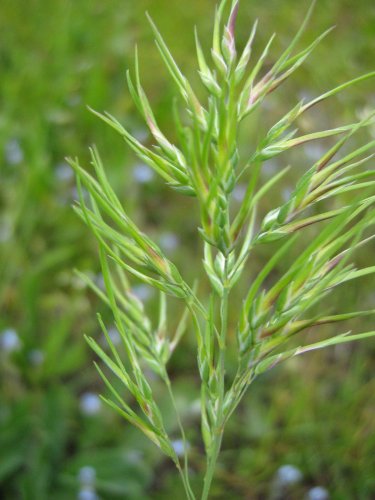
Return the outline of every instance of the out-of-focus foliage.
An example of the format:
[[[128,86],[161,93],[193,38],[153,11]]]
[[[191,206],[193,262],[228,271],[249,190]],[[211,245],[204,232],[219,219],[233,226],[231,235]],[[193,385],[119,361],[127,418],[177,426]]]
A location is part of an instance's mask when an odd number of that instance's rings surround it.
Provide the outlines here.
[[[196,217],[191,205],[169,191],[125,148],[121,140],[87,111],[86,105],[113,113],[141,138],[148,141],[125,86],[125,69],[133,64],[133,44],[139,44],[142,78],[162,128],[168,129],[173,90],[162,71],[144,11],[149,10],[186,74],[194,80],[195,59],[192,26],[199,23],[202,43],[207,48],[215,2],[150,0],[110,0],[103,2],[84,0],[19,1],[1,0],[0,11],[0,369],[0,497],[7,499],[71,499],[90,491],[105,499],[171,498],[181,492],[175,472],[143,437],[101,405],[96,395],[105,391],[93,366],[91,354],[83,339],[83,332],[102,342],[94,312],[102,307],[72,270],[99,269],[94,245],[70,207],[77,195],[72,175],[64,160],[65,155],[84,155],[94,139],[106,160],[107,172],[120,197],[139,223],[194,277],[194,264],[203,257],[196,252]],[[213,498],[265,498],[274,488],[276,470],[283,464],[294,464],[305,476],[285,498],[300,498],[315,485],[325,486],[334,499],[372,498],[375,490],[374,382],[372,378],[374,350],[372,341],[357,345],[346,345],[290,362],[258,381],[232,421],[224,445]],[[370,0],[320,0],[304,42],[335,23],[337,28],[284,89],[271,100],[272,114],[283,113],[304,94],[310,96],[313,89],[321,92],[355,76],[374,69],[375,37],[375,7]],[[238,36],[243,45],[254,18],[259,17],[260,27],[254,50],[258,53],[275,30],[279,34],[268,64],[295,32],[308,6],[305,2],[270,0],[266,2],[242,2]],[[339,96],[309,115],[305,130],[331,128],[363,115],[363,106],[374,101],[373,82],[367,82]],[[195,362],[188,336],[181,352],[173,361],[172,375],[177,386],[177,400],[186,418],[198,423],[194,374]],[[373,308],[375,299],[372,278],[363,278],[356,288],[346,289],[335,299],[349,310]],[[321,153],[308,146],[295,153],[295,163],[303,169]],[[158,302],[145,287],[135,289],[152,314]],[[203,468],[195,449],[191,449],[192,465],[198,480]],[[374,247],[370,246],[359,254],[363,266],[371,263]],[[167,401],[163,406],[171,432],[177,427]],[[248,270],[251,277],[265,257],[259,251]],[[364,319],[352,326],[357,331],[372,330],[370,320]],[[271,160],[267,166],[270,177],[283,165]],[[246,148],[249,137],[257,131],[252,127],[242,139]],[[259,122],[267,131],[268,115]],[[99,274],[93,277],[100,288],[103,280]],[[289,193],[293,176],[283,188]],[[265,210],[275,204],[264,200]],[[198,443],[193,426],[191,440]],[[107,309],[102,308],[103,318],[109,317]]]

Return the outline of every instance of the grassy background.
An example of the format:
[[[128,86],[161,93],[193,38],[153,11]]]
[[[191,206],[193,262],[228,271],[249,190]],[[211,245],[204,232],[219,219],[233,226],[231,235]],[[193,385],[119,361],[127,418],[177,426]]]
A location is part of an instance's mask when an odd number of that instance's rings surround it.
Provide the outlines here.
[[[142,227],[169,248],[172,258],[193,277],[200,262],[196,236],[197,221],[189,203],[168,191],[156,178],[146,183],[137,182],[140,166],[118,137],[88,112],[85,105],[112,112],[140,137],[148,138],[125,89],[125,69],[133,64],[133,44],[139,44],[144,84],[162,127],[174,136],[170,113],[174,91],[159,60],[144,13],[149,10],[188,77],[197,80],[192,30],[198,24],[204,47],[208,47],[215,1],[119,0],[96,1],[84,0],[2,0],[0,6],[0,325],[2,348],[0,357],[0,497],[6,499],[75,499],[80,487],[79,470],[87,464],[96,468],[96,489],[101,499],[166,499],[182,493],[173,468],[141,435],[102,406],[87,414],[84,397],[104,390],[92,365],[93,356],[85,344],[82,333],[100,336],[94,312],[103,308],[73,274],[74,267],[100,276],[95,243],[70,208],[76,196],[73,180],[63,158],[68,155],[86,158],[88,145],[97,143],[112,181],[123,202]],[[375,494],[375,425],[373,420],[375,383],[373,378],[374,342],[341,346],[285,364],[257,381],[227,430],[212,499],[264,499],[269,495],[275,473],[282,464],[294,464],[305,476],[301,484],[283,498],[302,498],[315,484],[327,488],[333,499],[372,499]],[[320,0],[303,41],[307,42],[334,23],[337,28],[295,76],[270,102],[259,122],[261,127],[304,95],[314,95],[373,68],[375,48],[375,4],[370,0]],[[239,44],[243,44],[254,18],[259,17],[260,25],[255,45],[257,55],[274,30],[279,34],[269,62],[297,30],[309,2],[269,0],[261,2],[243,1],[238,25]],[[181,409],[190,428],[193,481],[200,482],[203,464],[200,450],[193,340],[188,337],[171,367]],[[337,97],[309,116],[305,129],[317,129],[354,121],[375,99],[373,82],[367,82]],[[374,308],[373,280],[365,279],[335,295],[331,306],[345,310]],[[316,151],[307,149],[295,155],[296,175],[305,169]],[[6,329],[16,331],[20,345],[12,352],[7,352],[4,339]],[[361,265],[373,263],[373,245],[360,253]],[[176,427],[168,406],[162,404],[173,436]],[[371,327],[371,320],[352,325],[358,332]],[[151,314],[156,300],[151,295],[146,302]],[[255,255],[255,270],[267,256]],[[265,200],[265,209],[274,205],[275,199]],[[285,192],[293,185],[293,173]]]

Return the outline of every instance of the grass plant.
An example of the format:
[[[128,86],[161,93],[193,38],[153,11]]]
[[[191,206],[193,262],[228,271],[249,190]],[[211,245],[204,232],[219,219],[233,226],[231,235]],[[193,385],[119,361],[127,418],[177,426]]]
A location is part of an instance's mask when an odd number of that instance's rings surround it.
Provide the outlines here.
[[[375,266],[357,268],[353,261],[356,250],[371,240],[375,214],[375,172],[366,167],[375,145],[375,140],[348,149],[355,134],[375,121],[373,112],[357,122],[317,132],[299,133],[298,121],[314,107],[354,85],[375,76],[375,71],[357,77],[307,101],[302,100],[277,120],[257,142],[250,157],[244,155],[239,142],[239,134],[257,114],[261,116],[268,99],[299,67],[331,30],[326,31],[304,48],[297,48],[314,8],[313,3],[294,38],[276,61],[269,65],[267,61],[274,34],[258,58],[251,51],[258,23],[254,23],[248,41],[240,52],[236,46],[235,31],[239,2],[222,0],[216,10],[210,64],[196,35],[198,73],[207,94],[204,102],[181,71],[153,21],[149,19],[162,60],[175,84],[177,96],[174,112],[176,140],[169,140],[160,128],[141,83],[137,49],[135,53],[135,71],[126,73],[129,91],[153,138],[153,146],[145,146],[112,115],[93,112],[119,134],[140,159],[162,177],[169,187],[184,196],[193,197],[198,207],[203,267],[211,291],[206,295],[203,283],[188,283],[184,278],[184,268],[179,269],[154,241],[130,218],[109,182],[101,159],[95,147],[91,151],[92,171],[82,167],[77,158],[69,161],[76,173],[80,200],[75,209],[97,239],[105,289],[104,293],[88,278],[82,277],[110,308],[122,342],[122,349],[114,344],[101,317],[99,322],[109,346],[109,353],[92,336],[86,339],[101,361],[96,366],[110,394],[102,400],[145,434],[177,466],[187,498],[206,500],[209,496],[226,424],[255,378],[283,361],[310,351],[374,336],[375,330],[354,334],[348,331],[308,344],[302,334],[322,325],[341,322],[373,314],[373,310],[328,313],[325,309],[325,298],[339,286],[375,272]],[[199,493],[190,485],[189,454],[185,425],[179,414],[168,370],[168,363],[184,334],[192,330],[195,335],[201,396],[201,430],[206,462],[204,481]],[[287,166],[261,184],[262,168],[266,162],[299,146],[328,138],[336,140],[317,161],[307,167],[286,201],[265,214],[259,213],[259,202],[276,191],[291,167]],[[163,382],[173,405],[184,446],[182,459],[174,448],[152,387],[151,372]],[[249,267],[255,250],[271,244],[277,249],[262,269],[255,269],[255,276],[240,304],[232,308],[233,292]],[[143,305],[132,292],[131,283],[133,279],[155,288],[160,294],[159,320],[155,326],[147,316]],[[169,329],[167,302],[181,301],[184,309],[174,332]],[[248,187],[239,208],[233,202],[234,188],[244,181]],[[273,273],[279,264],[290,254],[297,256],[282,275]],[[234,354],[237,366],[233,377],[227,374],[228,353]],[[237,317],[229,317],[229,310],[236,312]]]

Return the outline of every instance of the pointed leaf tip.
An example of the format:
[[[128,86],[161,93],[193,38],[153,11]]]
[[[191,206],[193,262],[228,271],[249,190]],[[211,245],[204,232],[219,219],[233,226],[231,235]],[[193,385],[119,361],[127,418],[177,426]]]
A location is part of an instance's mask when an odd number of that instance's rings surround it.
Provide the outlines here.
[[[239,7],[239,0],[236,0],[236,1],[231,11],[228,22],[228,30],[232,38],[234,38],[235,27],[238,13]]]

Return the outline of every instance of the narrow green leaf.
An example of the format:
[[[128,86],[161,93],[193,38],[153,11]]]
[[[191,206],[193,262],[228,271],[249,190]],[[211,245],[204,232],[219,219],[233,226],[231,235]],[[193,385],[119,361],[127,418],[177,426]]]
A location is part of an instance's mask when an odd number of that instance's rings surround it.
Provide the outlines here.
[[[313,106],[330,97],[335,95],[345,89],[350,87],[355,84],[366,80],[375,77],[375,71],[372,71],[361,76],[353,79],[338,86],[329,91],[328,91],[307,103],[303,107],[302,113],[307,110]]]
[[[353,335],[349,335],[350,332],[335,336],[335,337],[319,342],[305,346],[301,346],[282,353],[271,356],[262,361],[256,365],[255,372],[258,375],[272,368],[281,362],[295,356],[311,351],[331,346],[368,338],[375,336],[375,331],[362,333]]]

